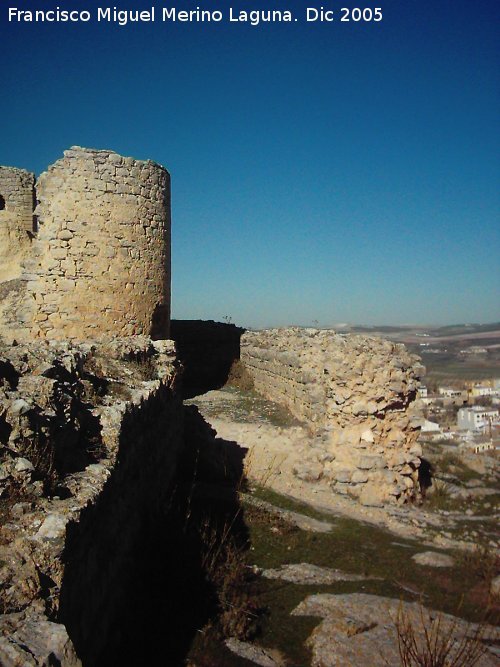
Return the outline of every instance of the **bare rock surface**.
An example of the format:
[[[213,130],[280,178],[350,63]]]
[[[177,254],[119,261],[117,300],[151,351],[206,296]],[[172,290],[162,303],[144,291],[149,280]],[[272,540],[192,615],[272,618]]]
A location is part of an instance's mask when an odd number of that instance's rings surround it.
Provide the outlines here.
[[[445,547],[468,546],[442,534],[443,526],[454,524],[455,518],[427,511],[411,505],[370,506],[361,504],[347,494],[333,493],[328,479],[324,477],[314,481],[301,480],[293,471],[313,456],[323,458],[324,452],[318,445],[318,438],[297,422],[286,423],[281,415],[275,420],[274,404],[267,405],[253,395],[230,388],[213,391],[192,400],[222,439],[237,442],[248,450],[245,462],[245,472],[250,480],[260,486],[267,486],[279,493],[306,504],[332,518],[332,522],[340,515],[384,527],[400,536],[418,539],[421,545]],[[435,531],[435,537],[430,535],[429,526]]]
[[[180,445],[180,420],[169,419],[172,410],[181,408],[174,391],[177,374],[174,343],[139,336],[122,339],[95,340],[81,343],[34,341],[29,345],[9,345],[0,341],[0,604],[0,664],[5,667],[60,665],[64,667],[80,667],[72,642],[75,633],[81,632],[79,646],[106,641],[106,624],[113,613],[106,585],[116,589],[122,563],[127,561],[120,550],[133,543],[142,528],[140,513],[130,511],[130,502],[136,510],[142,502],[147,504],[148,514],[159,495],[158,489],[166,488]],[[66,595],[80,601],[90,592],[89,609],[95,603],[100,613],[91,613],[69,638],[65,625],[61,590],[65,585]],[[89,545],[82,545],[82,559],[66,551],[68,540],[82,529],[92,542],[92,556],[88,562]],[[84,521],[93,522],[105,487],[114,474],[113,486],[108,487],[109,506],[102,511],[102,533]],[[139,466],[146,475],[143,488],[130,482]],[[112,530],[117,534],[112,551],[102,546]],[[83,573],[70,584],[66,573],[72,567]],[[119,477],[115,476],[118,457],[122,463]]]
[[[209,392],[192,400],[222,439],[236,442],[248,450],[245,460],[245,471],[248,478],[258,486],[268,487],[282,495],[306,504],[325,515],[325,521],[334,521],[339,515],[383,527],[402,537],[418,540],[420,546],[443,549],[454,548],[474,550],[479,534],[490,541],[492,548],[497,548],[500,543],[497,530],[498,512],[477,516],[468,516],[462,512],[436,510],[426,504],[382,504],[377,493],[371,499],[369,484],[361,484],[366,490],[362,498],[365,504],[345,493],[332,493],[331,483],[325,475],[310,474],[309,462],[313,459],[320,461],[327,460],[321,444],[321,436],[315,435],[289,415],[276,412],[278,406],[249,391],[226,387],[221,390]],[[366,471],[358,470],[353,477],[362,479]]]
[[[61,665],[61,667],[81,667],[82,663],[78,658],[65,628],[62,624],[50,622],[41,616],[35,616],[24,620],[20,614],[11,619],[10,632],[0,638],[0,664],[4,667],[36,667],[40,665]]]
[[[284,667],[285,664],[281,657],[276,650],[264,648],[248,642],[244,642],[234,638],[228,638],[225,643],[228,648],[237,655],[261,667]]]
[[[417,564],[425,566],[442,568],[443,567],[453,567],[454,563],[454,559],[450,556],[446,554],[441,553],[432,551],[428,551],[424,552],[418,553],[411,557]]]
[[[269,579],[276,579],[303,585],[315,584],[320,585],[327,585],[342,581],[363,581],[369,578],[362,575],[348,573],[338,569],[317,566],[309,563],[300,563],[296,564],[285,564],[278,568],[272,568],[263,570],[262,575]]]
[[[417,642],[423,642],[424,627],[430,628],[433,622],[441,624],[441,633],[449,632],[457,641],[457,647],[464,636],[473,636],[478,630],[478,626],[449,615],[426,609],[417,603],[410,603],[373,595],[356,593],[343,595],[323,594],[309,596],[293,610],[292,615],[312,616],[324,618],[308,639],[313,655],[311,667],[367,667],[385,667],[400,664],[396,626],[399,618],[412,624]],[[493,652],[485,647],[485,652],[475,664],[479,667],[494,667],[498,664],[497,659]],[[492,626],[484,626],[481,631],[481,637],[486,640],[495,640],[498,629]]]

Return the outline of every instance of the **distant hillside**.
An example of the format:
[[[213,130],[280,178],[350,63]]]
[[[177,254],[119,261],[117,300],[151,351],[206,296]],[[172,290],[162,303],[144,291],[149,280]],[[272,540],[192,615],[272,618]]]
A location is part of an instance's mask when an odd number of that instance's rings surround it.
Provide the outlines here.
[[[486,324],[455,324],[437,327],[422,325],[346,325],[338,327],[333,327],[340,331],[343,330],[353,332],[373,334],[375,333],[390,334],[406,333],[421,334],[427,334],[432,337],[469,335],[479,333],[485,333],[495,331],[500,331],[500,322],[495,322]]]
[[[428,333],[434,336],[444,336],[477,333],[482,333],[500,330],[500,322],[494,322],[496,323],[480,324],[462,324],[450,325],[428,330]]]

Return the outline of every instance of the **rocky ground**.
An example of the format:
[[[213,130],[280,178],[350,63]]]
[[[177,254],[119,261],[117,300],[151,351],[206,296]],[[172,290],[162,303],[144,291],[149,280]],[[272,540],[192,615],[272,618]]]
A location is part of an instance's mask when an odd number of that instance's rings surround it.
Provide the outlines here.
[[[233,638],[217,649],[217,662],[210,662],[211,648],[208,637],[194,645],[189,664],[198,667],[244,665],[315,667],[402,664],[398,646],[409,637],[422,649],[426,630],[446,641],[451,655],[462,646],[478,651],[476,664],[486,667],[498,664],[500,653],[496,624],[498,620],[498,543],[498,468],[494,460],[481,458],[468,465],[448,458],[441,462],[442,452],[435,450],[430,458],[434,469],[441,468],[422,505],[367,507],[333,491],[330,484],[303,465],[315,447],[315,437],[282,409],[251,392],[228,387],[192,399],[220,438],[247,448],[246,470],[251,486],[242,497],[250,538],[249,564],[259,576],[254,593],[266,613],[258,636],[249,642]],[[443,491],[442,482],[453,486]]]
[[[95,638],[109,644],[111,619],[119,605],[111,608],[115,595],[124,594],[122,585],[127,567],[138,555],[129,551],[143,539],[143,517],[153,515],[153,504],[168,485],[168,472],[174,469],[176,452],[181,448],[182,405],[172,390],[177,372],[173,343],[138,337],[82,344],[34,342],[29,346],[0,344],[0,665],[7,667],[53,665],[68,667],[96,664],[95,658],[83,655]],[[81,626],[88,633],[75,651]],[[143,487],[136,477],[139,468],[145,477]],[[155,488],[155,476],[160,478],[161,489]],[[100,635],[92,629],[93,620],[98,624]],[[122,556],[119,545],[130,550]],[[83,623],[74,620],[86,617]]]
[[[490,667],[498,663],[497,623],[499,604],[497,509],[498,469],[493,459],[458,460],[440,447],[423,445],[436,480],[423,504],[368,506],[338,492],[338,485],[314,469],[314,456],[323,452],[317,437],[282,408],[249,391],[229,387],[192,399],[184,409],[165,392],[164,384],[175,380],[177,368],[170,345],[121,339],[104,348],[14,347],[0,357],[0,433],[3,445],[0,460],[0,542],[1,664],[48,664],[53,652],[62,665],[153,664],[189,665],[193,667],[401,665],[398,640],[415,638],[419,647],[427,630],[439,636],[451,653],[461,648],[481,652],[475,665]],[[184,443],[174,490],[163,501],[147,534],[140,530],[165,491],[176,445],[181,450],[181,429]],[[116,544],[131,545],[122,564],[139,564],[121,571]],[[109,638],[122,621],[121,608],[127,629],[111,647]],[[76,570],[64,571],[63,546]],[[84,609],[85,623],[77,623],[69,600],[78,614]],[[117,592],[122,596],[116,606],[106,607]],[[103,642],[88,653],[88,646],[96,637]],[[59,609],[61,590],[67,593]],[[90,542],[94,556],[87,561]]]
[[[500,461],[487,456],[470,457],[465,464],[447,455],[442,462],[438,448],[434,448],[430,461],[436,468],[436,475],[423,503],[398,506],[370,507],[360,505],[356,500],[333,491],[329,480],[323,478],[315,469],[311,452],[322,450],[307,429],[280,407],[248,391],[227,387],[221,390],[209,392],[192,400],[220,437],[235,442],[248,449],[246,460],[246,472],[251,479],[280,493],[309,504],[316,509],[329,513],[338,514],[384,527],[401,536],[417,538],[424,544],[431,546],[470,548],[480,542],[494,549],[500,547],[500,536],[497,525],[500,514]]]

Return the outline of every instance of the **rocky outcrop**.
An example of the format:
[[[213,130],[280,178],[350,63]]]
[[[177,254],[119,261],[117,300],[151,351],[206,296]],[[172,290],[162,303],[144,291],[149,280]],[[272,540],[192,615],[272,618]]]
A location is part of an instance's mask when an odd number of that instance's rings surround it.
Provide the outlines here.
[[[119,610],[124,607],[136,550],[159,515],[171,486],[181,448],[182,416],[180,398],[177,391],[178,371],[173,341],[152,341],[146,336],[80,344],[38,342],[25,347],[0,345],[0,510],[2,517],[0,536],[0,664],[5,666],[58,664],[68,667],[84,664],[98,664],[107,642],[119,635]]]
[[[487,646],[487,642],[496,640],[498,629],[493,626],[472,624],[453,616],[425,608],[421,604],[361,593],[347,594],[319,594],[309,596],[294,609],[291,615],[320,617],[324,619],[307,640],[312,652],[312,667],[344,667],[345,665],[383,667],[402,664],[432,664],[437,655],[442,655],[445,665],[474,664],[480,667],[493,667],[498,664],[494,647]],[[413,642],[416,650],[414,654],[401,648],[405,640],[409,643]],[[413,659],[415,653],[421,657],[422,662]],[[402,662],[401,649],[407,661]],[[470,656],[468,661],[464,661],[464,655]]]
[[[330,585],[338,582],[349,581],[363,581],[369,578],[363,575],[348,573],[338,569],[323,567],[308,563],[298,563],[296,564],[285,564],[278,568],[274,568],[264,569],[262,573],[265,578],[285,581],[300,585]]]
[[[336,492],[352,495],[366,505],[380,505],[386,502],[402,502],[417,495],[421,448],[417,441],[421,421],[419,403],[415,400],[418,381],[424,370],[416,356],[409,353],[404,346],[381,339],[355,335],[341,335],[329,330],[290,328],[245,333],[241,340],[241,360],[252,379],[256,390],[267,398],[283,405],[296,417],[307,424],[316,437],[309,456],[296,467],[295,474],[308,483],[327,478]]]

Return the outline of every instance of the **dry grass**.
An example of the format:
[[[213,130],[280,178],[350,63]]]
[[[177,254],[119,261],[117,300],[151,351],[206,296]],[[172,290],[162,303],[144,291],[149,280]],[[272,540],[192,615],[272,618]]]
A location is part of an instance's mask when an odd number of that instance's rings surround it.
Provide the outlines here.
[[[280,466],[282,462],[277,454],[274,455],[269,463],[264,467],[259,468],[257,459],[256,448],[254,447],[248,451],[245,458],[241,481],[238,486],[238,490],[245,490],[246,482],[248,479],[252,479],[252,484],[256,485],[261,488],[265,488],[270,485],[271,480],[280,473]],[[245,479],[245,484],[242,483]]]
[[[461,553],[461,563],[464,568],[472,572],[477,576],[490,584],[491,580],[500,572],[500,558],[496,552],[487,544],[477,544],[473,551],[469,551]]]
[[[440,613],[433,617],[421,604],[418,613],[412,613],[401,603],[394,623],[396,629],[401,667],[474,667],[487,652],[485,641],[491,639],[490,628],[485,623],[475,624],[469,624],[463,629],[459,627],[461,623],[459,619],[452,620],[445,617]]]
[[[233,534],[233,528],[238,516],[234,516],[232,520],[223,524],[220,529],[212,522],[207,519],[202,525],[200,532],[202,547],[202,568],[208,581],[213,588],[217,599],[218,610],[216,628],[222,637],[235,637],[241,640],[246,640],[255,636],[261,612],[255,596],[252,593],[251,581],[255,576],[252,570],[247,566],[246,549],[238,545]]]
[[[426,500],[426,505],[428,505],[430,509],[448,509],[451,499],[450,486],[445,482],[440,480],[434,479],[431,489],[431,492],[427,491]]]

